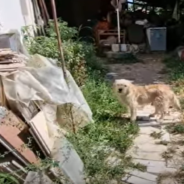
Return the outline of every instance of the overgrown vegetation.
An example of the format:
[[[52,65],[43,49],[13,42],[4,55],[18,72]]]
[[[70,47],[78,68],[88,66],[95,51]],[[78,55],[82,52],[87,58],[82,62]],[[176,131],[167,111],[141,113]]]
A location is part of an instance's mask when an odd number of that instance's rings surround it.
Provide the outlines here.
[[[149,135],[155,139],[160,139],[162,135],[162,132],[154,132],[156,131],[153,132]]]
[[[180,96],[180,100],[182,109],[184,109],[184,74],[184,62],[180,60],[178,56],[176,56],[176,53],[167,57],[164,61],[168,70],[169,70],[169,81],[173,86],[176,93],[176,94]],[[175,125],[169,126],[166,128],[172,133],[184,133],[184,122],[182,122],[180,123]]]
[[[15,178],[15,177],[9,174],[4,173],[0,173],[0,184],[20,184],[18,180],[16,179]]]
[[[94,123],[89,124],[76,134],[69,135],[68,138],[75,148],[84,163],[86,176],[89,183],[98,184],[106,183],[113,179],[121,180],[125,168],[132,167],[141,167],[131,163],[130,158],[126,157],[125,153],[131,144],[134,136],[138,130],[138,126],[130,123],[128,121],[121,118],[122,113],[126,112],[125,108],[121,107],[114,97],[110,85],[103,81],[105,70],[101,64],[100,59],[96,57],[94,46],[88,43],[81,42],[78,36],[79,31],[75,28],[68,28],[66,22],[60,21],[59,25],[62,39],[67,67],[80,87],[81,85],[83,93],[93,112]],[[56,35],[54,31],[53,23],[51,20],[50,25],[51,26],[46,29],[47,37],[41,36],[35,38],[29,39],[28,46],[31,54],[40,54],[51,58],[58,59],[59,63],[58,64],[60,67],[60,60],[57,45]],[[109,158],[116,157],[116,163],[111,163],[112,160],[108,161]]]
[[[80,41],[80,38],[78,37],[80,29],[68,27],[67,23],[63,21],[59,21],[59,27],[61,35],[64,53],[65,60],[67,68],[71,73],[75,79],[79,86],[83,85],[85,82],[87,78],[89,73],[94,70],[98,73],[104,73],[105,69],[103,68],[102,67],[99,61],[99,58],[96,57],[95,52],[95,47],[91,44],[84,42]],[[61,63],[61,59],[59,55],[57,40],[53,21],[49,21],[49,25],[46,29],[46,32],[47,36],[39,36],[32,38],[30,38],[29,33],[29,27],[23,29],[24,35],[28,35],[26,44],[27,42],[28,49],[31,54],[40,54],[49,58],[53,58],[58,60],[58,65],[62,64]]]
[[[176,125],[171,125],[167,126],[167,130],[171,133],[176,134],[184,134],[184,124],[174,124]]]
[[[165,63],[167,68],[169,71],[168,70],[169,76],[169,81],[174,87],[177,93],[181,95],[184,93],[184,87],[183,89],[184,79],[184,62],[180,60],[177,56],[173,54],[174,55],[170,55],[164,60],[164,64]]]
[[[129,147],[132,143],[133,137],[138,131],[138,127],[121,118],[121,113],[125,112],[125,109],[120,106],[118,102],[114,99],[113,95],[109,87],[104,83],[99,83],[93,80],[89,79],[85,86],[83,90],[85,96],[93,112],[95,123],[90,124],[80,131],[75,135],[70,136],[69,139],[73,144],[75,148],[81,157],[84,163],[87,176],[91,183],[100,184],[109,182],[110,179],[115,179],[120,181],[126,167],[126,169],[135,165],[131,164],[130,159],[125,156],[125,153]],[[107,160],[110,155],[110,157],[115,157],[116,164],[109,162],[112,164],[108,164]]]

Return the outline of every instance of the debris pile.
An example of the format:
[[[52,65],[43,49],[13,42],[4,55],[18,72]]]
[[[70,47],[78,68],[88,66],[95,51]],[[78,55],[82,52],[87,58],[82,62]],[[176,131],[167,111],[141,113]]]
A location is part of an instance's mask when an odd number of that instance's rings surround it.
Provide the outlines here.
[[[9,153],[3,157],[6,157],[5,161],[0,161],[0,170],[4,172],[10,172],[18,179],[20,183],[26,182],[25,176],[29,176],[29,182],[30,180],[30,176],[28,167],[31,163],[36,167],[45,159],[49,158],[58,163],[58,167],[50,165],[48,167],[53,176],[63,182],[63,181],[60,177],[61,171],[72,183],[81,184],[85,184],[83,173],[83,163],[74,149],[67,140],[65,136],[68,132],[76,132],[80,126],[81,127],[92,121],[92,113],[79,88],[69,72],[66,70],[68,82],[65,81],[63,75],[62,70],[56,66],[55,61],[46,58],[40,55],[35,55],[28,57],[14,52],[9,49],[0,49],[0,79],[1,83],[0,90],[0,149],[0,154]],[[18,167],[21,174],[15,175]],[[65,163],[64,157],[67,159]],[[62,154],[67,154],[66,157]]]
[[[18,70],[20,68],[25,67],[25,61],[23,61],[27,58],[26,57],[20,54],[18,54],[15,52],[11,51],[11,49],[1,49],[0,52],[0,72],[12,72]]]

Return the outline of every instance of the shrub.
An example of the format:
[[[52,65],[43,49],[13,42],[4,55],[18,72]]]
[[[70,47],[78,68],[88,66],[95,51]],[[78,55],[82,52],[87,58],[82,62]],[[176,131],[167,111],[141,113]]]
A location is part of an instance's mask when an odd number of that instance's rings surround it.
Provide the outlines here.
[[[127,121],[121,118],[122,113],[126,112],[126,109],[120,106],[120,105],[114,97],[110,87],[103,81],[94,80],[91,76],[87,81],[85,86],[82,89],[83,93],[91,108],[93,112],[94,123],[89,124],[77,132],[77,134],[72,134],[68,137],[69,141],[73,144],[77,152],[83,161],[84,163],[85,173],[89,183],[101,184],[104,183],[110,183],[110,180],[114,179],[119,182],[120,182],[126,168],[138,167],[131,163],[131,159],[127,157],[125,153],[132,143],[134,136],[138,131],[138,126]],[[114,157],[120,161],[116,164],[109,165],[107,161],[110,155]]]
[[[101,81],[100,82],[92,78],[88,79],[85,86],[82,90],[84,95],[88,102],[93,112],[93,115],[96,120],[99,119],[108,119],[112,117],[121,115],[122,113],[126,111],[126,109],[121,107],[121,106],[118,102],[113,95],[112,91],[108,85],[105,82]]]
[[[78,33],[78,32],[77,28],[72,27],[68,27],[68,23],[64,21],[58,20],[59,21],[58,25],[60,33],[62,40],[69,40],[73,38],[77,37]],[[49,21],[49,24],[46,30],[46,32],[50,38],[51,37],[56,38],[57,36],[55,30],[54,23],[51,19],[51,21]]]
[[[15,177],[9,174],[4,173],[0,173],[0,184],[20,184],[18,180],[16,179],[15,178]]]
[[[63,21],[59,21],[60,35],[61,33],[62,42],[66,64],[67,67],[75,79],[79,86],[83,85],[88,75],[92,70],[96,70],[100,73],[105,70],[101,71],[102,67],[98,61],[99,61],[95,55],[95,49],[93,45],[89,43],[83,42],[78,38],[79,31],[75,28],[68,27],[67,23]],[[40,54],[49,58],[53,58],[58,60],[58,65],[60,66],[61,59],[60,58],[57,43],[57,39],[54,27],[54,25],[53,21],[49,21],[49,25],[46,29],[47,36],[38,36],[34,38],[32,38],[29,44],[27,44],[29,52],[32,54]]]

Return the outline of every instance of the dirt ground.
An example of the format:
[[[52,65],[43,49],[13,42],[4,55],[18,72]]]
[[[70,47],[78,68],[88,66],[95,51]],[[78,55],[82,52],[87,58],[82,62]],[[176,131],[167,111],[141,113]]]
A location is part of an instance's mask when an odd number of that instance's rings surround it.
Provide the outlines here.
[[[130,64],[114,63],[115,64],[111,63],[107,64],[108,69],[109,67],[110,72],[116,73],[118,79],[125,78],[123,79],[133,80],[135,83],[140,84],[144,84],[161,83],[166,82],[167,78],[164,62],[163,64],[162,61],[166,55],[164,54],[160,54],[157,53],[153,54],[143,54],[135,56],[141,61],[139,62]]]

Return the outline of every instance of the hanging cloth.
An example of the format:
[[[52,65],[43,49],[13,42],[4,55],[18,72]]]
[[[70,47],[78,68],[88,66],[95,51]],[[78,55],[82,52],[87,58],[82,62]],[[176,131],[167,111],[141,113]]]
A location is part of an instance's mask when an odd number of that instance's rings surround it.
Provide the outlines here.
[[[173,11],[173,13],[172,18],[178,21],[180,18],[180,16],[178,12],[178,2],[177,0]]]

